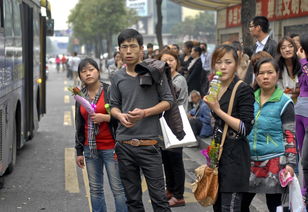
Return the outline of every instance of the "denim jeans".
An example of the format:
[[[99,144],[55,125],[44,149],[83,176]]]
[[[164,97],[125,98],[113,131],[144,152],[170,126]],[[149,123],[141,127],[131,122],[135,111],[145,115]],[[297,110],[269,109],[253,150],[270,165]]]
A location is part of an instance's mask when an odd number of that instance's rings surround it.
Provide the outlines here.
[[[104,193],[104,184],[103,182],[104,178],[103,173],[104,175],[104,166],[106,167],[106,171],[108,176],[109,184],[111,188],[114,197],[115,203],[116,212],[127,212],[126,200],[123,186],[122,185],[119,174],[118,163],[114,158],[114,149],[106,150],[97,150],[97,158],[91,158],[90,155],[89,147],[85,145],[84,149],[84,153],[86,164],[89,181],[92,210],[94,212],[107,212],[107,210]]]

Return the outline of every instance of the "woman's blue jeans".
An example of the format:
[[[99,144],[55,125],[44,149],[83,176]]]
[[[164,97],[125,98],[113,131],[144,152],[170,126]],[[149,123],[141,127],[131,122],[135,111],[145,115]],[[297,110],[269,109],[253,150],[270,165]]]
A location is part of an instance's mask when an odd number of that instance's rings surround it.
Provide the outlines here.
[[[108,176],[109,184],[111,188],[114,197],[115,203],[116,212],[127,212],[126,199],[123,186],[120,179],[118,165],[118,161],[114,159],[114,149],[106,150],[97,150],[97,157],[95,158],[90,157],[90,151],[88,146],[84,146],[84,153],[86,164],[89,181],[92,210],[94,212],[107,212],[107,210],[104,193],[104,182],[103,184],[104,176],[104,166],[106,167],[106,171]]]

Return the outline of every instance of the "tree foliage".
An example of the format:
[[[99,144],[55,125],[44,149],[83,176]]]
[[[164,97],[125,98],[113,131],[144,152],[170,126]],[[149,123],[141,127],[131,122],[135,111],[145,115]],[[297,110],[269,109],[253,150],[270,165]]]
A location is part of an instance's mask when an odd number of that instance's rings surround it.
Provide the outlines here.
[[[207,38],[207,40],[215,41],[216,27],[214,13],[211,11],[204,11],[206,12],[199,13],[197,16],[193,17],[188,17],[182,22],[176,25],[172,28],[172,34],[179,36],[189,36],[189,39],[201,39],[205,37]]]
[[[112,36],[118,33],[129,26],[133,25],[137,21],[137,17],[135,11],[127,9],[125,6],[125,0],[79,0],[78,4],[75,7],[71,12],[68,21],[72,25],[73,31],[73,36],[79,39],[81,44],[91,45],[95,47],[96,56],[102,53],[102,41],[107,39],[107,49],[110,56],[112,52]]]

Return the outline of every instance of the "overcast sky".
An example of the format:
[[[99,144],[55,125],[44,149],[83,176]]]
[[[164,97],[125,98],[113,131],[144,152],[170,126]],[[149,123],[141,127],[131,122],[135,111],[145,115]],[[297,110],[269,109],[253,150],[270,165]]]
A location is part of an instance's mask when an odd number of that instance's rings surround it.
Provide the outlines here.
[[[49,1],[51,4],[51,13],[53,18],[55,22],[55,30],[60,30],[67,29],[68,27],[67,20],[70,13],[70,11],[78,2],[78,0],[49,0]]]

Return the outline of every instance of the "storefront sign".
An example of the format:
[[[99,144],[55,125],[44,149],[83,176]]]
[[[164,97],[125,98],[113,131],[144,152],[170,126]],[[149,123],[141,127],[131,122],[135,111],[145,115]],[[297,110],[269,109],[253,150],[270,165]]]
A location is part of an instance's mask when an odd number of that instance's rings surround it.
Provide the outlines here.
[[[256,0],[256,16],[265,16],[271,21],[293,18],[297,17],[308,16],[308,0]],[[226,27],[233,27],[241,25],[241,5],[238,5],[227,8],[227,12]]]

